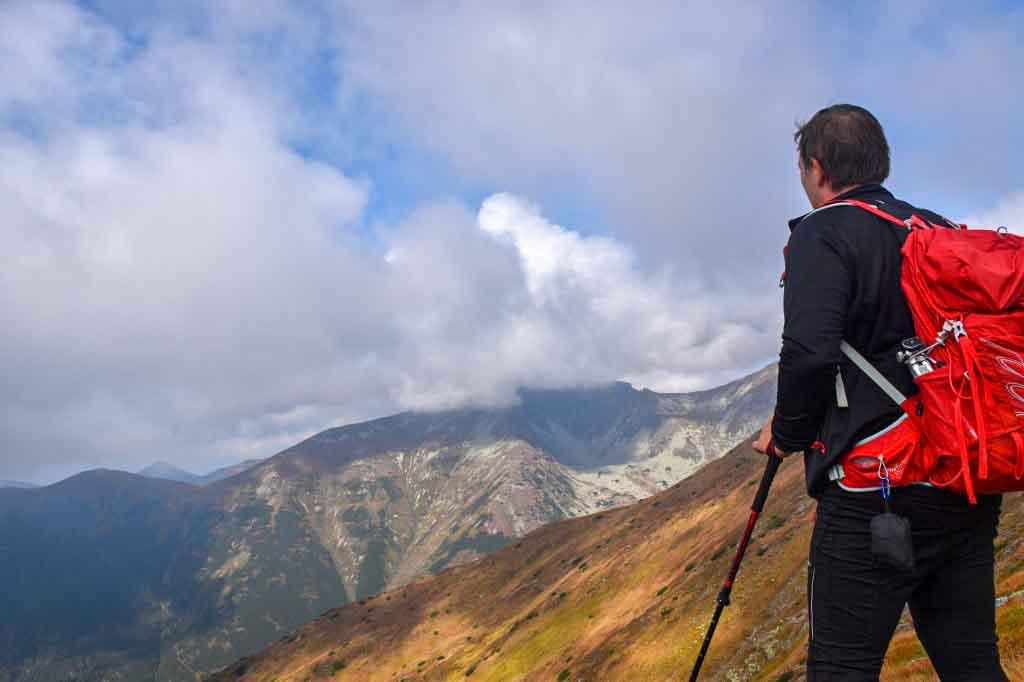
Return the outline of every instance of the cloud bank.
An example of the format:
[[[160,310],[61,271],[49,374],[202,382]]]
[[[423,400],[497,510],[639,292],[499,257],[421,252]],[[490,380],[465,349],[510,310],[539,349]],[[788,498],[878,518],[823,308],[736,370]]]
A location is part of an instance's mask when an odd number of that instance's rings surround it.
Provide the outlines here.
[[[1003,86],[1021,64],[1020,11],[972,14],[954,7],[941,27],[924,8],[879,9],[877,60],[850,60],[863,46],[860,16],[838,17],[832,5],[650,5],[648,11],[570,1],[508,7],[476,3],[137,3],[97,0],[88,4],[25,1],[0,4],[0,242],[5,246],[0,278],[1,477],[47,481],[93,465],[136,469],[160,458],[197,471],[277,450],[328,426],[403,410],[509,402],[518,386],[587,385],[621,378],[659,390],[693,390],[721,383],[774,359],[781,322],[778,277],[787,218],[803,209],[790,136],[794,120],[834,100],[853,99],[876,109],[893,138],[896,177],[911,199],[949,198],[941,210],[1017,220],[1021,188],[1005,150],[1024,141],[1012,115],[1020,97]],[[928,29],[937,39],[917,44],[899,37]],[[946,106],[907,106],[929,100],[929,87]],[[956,86],[927,75],[958,74]]]

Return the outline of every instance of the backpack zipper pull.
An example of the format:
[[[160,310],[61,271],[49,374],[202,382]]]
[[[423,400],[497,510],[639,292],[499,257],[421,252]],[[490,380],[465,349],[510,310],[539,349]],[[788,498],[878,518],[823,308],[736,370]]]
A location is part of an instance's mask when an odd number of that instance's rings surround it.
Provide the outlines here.
[[[891,479],[887,468],[884,461],[884,456],[879,455],[879,466],[877,474],[881,484],[881,490],[884,508],[886,513],[891,513],[890,505],[891,489]]]

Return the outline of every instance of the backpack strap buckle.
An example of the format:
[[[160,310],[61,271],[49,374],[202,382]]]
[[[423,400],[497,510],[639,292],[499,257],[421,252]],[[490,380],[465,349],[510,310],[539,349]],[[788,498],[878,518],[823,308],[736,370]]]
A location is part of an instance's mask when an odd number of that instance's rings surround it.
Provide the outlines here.
[[[944,339],[944,337],[951,333],[953,334],[954,340],[958,341],[962,337],[967,337],[968,335],[963,324],[962,320],[946,320],[943,325],[943,333],[940,334],[940,339]]]

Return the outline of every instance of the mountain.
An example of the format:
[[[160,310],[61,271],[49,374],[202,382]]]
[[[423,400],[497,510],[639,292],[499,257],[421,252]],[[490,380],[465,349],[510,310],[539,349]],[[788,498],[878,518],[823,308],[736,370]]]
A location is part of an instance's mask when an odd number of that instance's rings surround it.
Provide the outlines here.
[[[0,596],[0,681],[189,680],[255,651],[330,608],[356,601],[498,550],[544,524],[626,504],[664,489],[718,456],[760,426],[774,403],[775,371],[772,367],[718,389],[692,394],[660,394],[620,384],[588,389],[522,391],[519,404],[504,408],[402,414],[324,431],[238,474],[203,487],[107,471],[89,472],[45,489],[0,491],[1,584],[13,587]]]
[[[201,477],[166,462],[158,461],[137,472],[139,476],[154,479],[166,480],[196,485],[200,481]]]
[[[149,478],[174,481],[203,486],[234,476],[251,468],[264,460],[258,459],[248,459],[240,463],[217,469],[205,475],[197,475],[163,461],[158,461],[139,471],[138,475]]]
[[[34,488],[39,487],[35,484],[26,482],[7,480],[0,480],[0,488]]]
[[[274,510],[287,509],[310,522],[335,563],[350,599],[356,600],[496,549],[548,522],[625,504],[662,490],[719,456],[761,425],[774,405],[775,367],[770,368],[712,391],[690,394],[660,394],[619,383],[595,389],[522,391],[519,405],[502,409],[466,409],[435,413],[408,413],[326,431],[295,446],[231,481],[234,489],[248,499],[258,499]]]
[[[0,585],[0,680],[196,680],[195,663],[219,651],[250,650],[276,637],[279,630],[322,612],[326,605],[344,603],[345,596],[330,560],[303,521],[282,513],[269,523],[261,509],[245,506],[227,515],[220,498],[192,485],[107,470],[93,470],[41,489],[1,491],[0,509]],[[231,578],[253,554],[259,557],[257,572],[245,574],[245,585]],[[246,551],[233,552],[238,536],[245,536]],[[252,601],[238,597],[240,591],[253,596]]]
[[[420,681],[425,680],[597,680],[660,681],[688,677],[745,522],[765,461],[747,443],[662,493],[635,504],[546,525],[492,555],[326,613],[252,657],[245,658],[209,678],[210,682],[289,682],[339,679]],[[806,560],[814,508],[803,488],[803,469],[799,461],[787,461],[780,470],[734,590],[732,606],[725,610],[702,673],[702,680],[789,681],[804,679],[806,637]],[[1024,680],[1024,503],[1021,496],[1007,496],[997,546],[997,620],[1003,659],[1012,680]],[[936,680],[906,616],[890,647],[882,680]]]

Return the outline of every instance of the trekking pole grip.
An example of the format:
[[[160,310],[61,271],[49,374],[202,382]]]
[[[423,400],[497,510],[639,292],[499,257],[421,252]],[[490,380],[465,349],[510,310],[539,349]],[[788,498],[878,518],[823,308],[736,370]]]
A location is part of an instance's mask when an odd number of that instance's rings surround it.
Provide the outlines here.
[[[768,461],[755,497],[751,507],[752,511],[759,513],[763,510],[769,491],[782,460],[777,454],[773,443],[769,443],[767,451]]]

